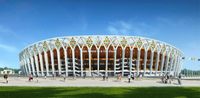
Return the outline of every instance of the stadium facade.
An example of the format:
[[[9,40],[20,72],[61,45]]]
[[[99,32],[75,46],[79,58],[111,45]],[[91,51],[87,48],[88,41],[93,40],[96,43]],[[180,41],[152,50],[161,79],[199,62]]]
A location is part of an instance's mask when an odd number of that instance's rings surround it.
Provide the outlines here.
[[[181,62],[182,52],[175,47],[164,42],[153,39],[143,37],[135,36],[108,35],[90,35],[88,36],[68,36],[52,38],[37,42],[25,48],[19,55],[20,62],[20,66],[24,74],[27,75],[31,74],[35,76],[37,75],[40,76],[64,75],[69,76],[100,76],[104,75],[111,76],[115,76],[120,73],[123,76],[127,76],[128,74],[132,74],[137,75],[141,74],[145,76],[160,76],[167,73],[171,73],[176,76],[179,74],[181,67]]]

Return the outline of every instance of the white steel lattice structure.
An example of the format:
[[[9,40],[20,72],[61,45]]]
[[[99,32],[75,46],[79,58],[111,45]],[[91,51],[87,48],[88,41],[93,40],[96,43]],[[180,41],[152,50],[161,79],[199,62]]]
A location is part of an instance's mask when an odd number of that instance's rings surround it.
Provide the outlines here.
[[[26,75],[31,74],[41,76],[47,75],[48,76],[55,75],[78,76],[100,76],[102,75],[115,76],[118,74],[122,74],[123,77],[129,74],[135,74],[137,75],[142,73],[145,76],[159,76],[163,74],[169,73],[173,73],[176,77],[179,73],[181,68],[181,62],[182,52],[173,46],[163,42],[149,38],[134,36],[107,35],[90,35],[88,36],[69,36],[53,38],[37,42],[27,47],[19,54],[20,60],[21,69]]]

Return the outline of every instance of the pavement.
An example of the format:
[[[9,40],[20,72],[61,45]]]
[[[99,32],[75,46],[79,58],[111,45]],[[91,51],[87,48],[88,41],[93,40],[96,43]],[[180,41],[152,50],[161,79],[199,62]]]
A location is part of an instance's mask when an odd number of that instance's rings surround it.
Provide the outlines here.
[[[115,78],[110,78],[107,80],[102,80],[102,78],[88,78],[82,79],[84,78],[78,78],[74,79],[70,77],[66,78],[65,82],[64,79],[65,78],[59,77],[54,78],[50,77],[47,77],[46,79],[43,77],[36,78],[34,77],[33,81],[28,81],[28,77],[9,77],[8,79],[8,83],[6,83],[6,80],[1,77],[0,78],[0,86],[27,86],[46,87],[169,87],[167,86],[174,87],[200,87],[200,80],[181,80],[182,84],[183,85],[179,85],[177,79],[175,79],[170,83],[172,84],[165,84],[161,82],[161,79],[155,78],[141,78],[133,80],[129,83],[127,78],[122,78],[122,80],[118,80]]]

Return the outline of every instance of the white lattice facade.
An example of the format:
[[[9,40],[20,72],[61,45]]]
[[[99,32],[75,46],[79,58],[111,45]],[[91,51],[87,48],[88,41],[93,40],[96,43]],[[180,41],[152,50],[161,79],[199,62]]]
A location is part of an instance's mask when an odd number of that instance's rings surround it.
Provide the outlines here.
[[[100,76],[102,75],[115,76],[118,74],[122,74],[122,76],[126,76],[129,74],[133,74],[135,75],[142,74],[145,76],[159,76],[163,74],[169,73],[173,73],[174,75],[178,75],[180,71],[181,65],[180,59],[181,61],[182,52],[174,47],[166,43],[156,40],[142,37],[134,36],[100,35],[92,36],[69,36],[53,38],[41,41],[33,44],[25,48],[19,55],[20,59],[20,63],[22,71],[27,75],[30,74],[41,76],[61,75],[72,76]]]

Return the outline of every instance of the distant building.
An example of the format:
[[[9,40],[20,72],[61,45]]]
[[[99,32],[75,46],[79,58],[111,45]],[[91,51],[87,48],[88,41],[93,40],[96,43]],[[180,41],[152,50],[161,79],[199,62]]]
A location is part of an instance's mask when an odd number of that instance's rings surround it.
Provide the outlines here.
[[[1,74],[7,74],[12,75],[10,74],[15,74],[14,70],[5,69],[2,71],[0,71]]]

